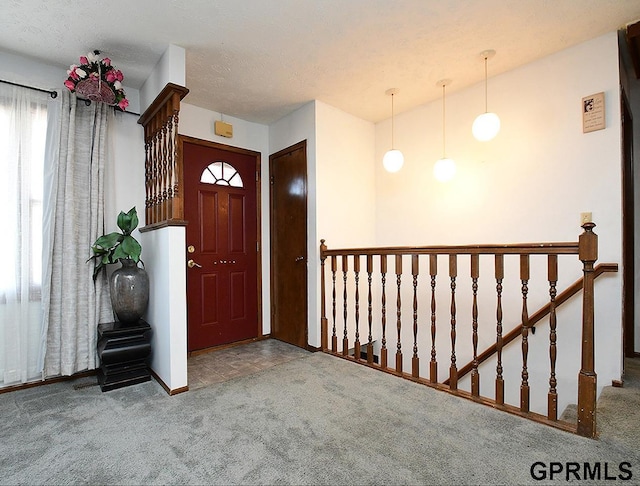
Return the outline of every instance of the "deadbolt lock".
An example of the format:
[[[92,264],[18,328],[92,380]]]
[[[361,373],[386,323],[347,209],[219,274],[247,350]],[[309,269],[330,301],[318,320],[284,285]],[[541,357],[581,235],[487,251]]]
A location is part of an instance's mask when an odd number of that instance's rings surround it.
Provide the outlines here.
[[[189,245],[187,248],[188,253],[194,253],[195,251],[195,247],[193,245]]]

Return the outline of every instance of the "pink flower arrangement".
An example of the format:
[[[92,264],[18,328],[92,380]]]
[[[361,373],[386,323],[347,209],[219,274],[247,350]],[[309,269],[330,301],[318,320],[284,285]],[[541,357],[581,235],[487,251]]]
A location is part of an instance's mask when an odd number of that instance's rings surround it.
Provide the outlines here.
[[[109,58],[99,59],[99,54],[97,50],[79,58],[80,65],[72,64],[67,72],[68,78],[64,82],[64,86],[72,92],[76,92],[79,97],[106,103],[123,111],[129,106],[122,84],[124,77],[122,72],[113,66]]]

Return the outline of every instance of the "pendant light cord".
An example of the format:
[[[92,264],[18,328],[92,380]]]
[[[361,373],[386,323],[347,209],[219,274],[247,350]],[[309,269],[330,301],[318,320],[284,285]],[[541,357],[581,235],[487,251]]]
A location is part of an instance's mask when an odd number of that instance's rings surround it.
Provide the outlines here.
[[[441,158],[445,159],[446,158],[445,143],[445,135],[446,131],[445,120],[445,86],[446,86],[443,82],[442,89],[443,90],[442,107],[443,107],[442,112],[443,122],[442,120],[443,134],[443,157]]]
[[[488,61],[488,57],[486,56],[484,57],[485,69],[485,113],[488,113],[488,91],[487,87],[488,81],[487,82],[488,76],[488,66],[487,68]]]
[[[391,139],[392,137],[391,144],[391,148],[393,151],[394,147],[394,95],[392,92],[391,97],[391,104],[392,118],[391,122],[392,126],[392,130]]]

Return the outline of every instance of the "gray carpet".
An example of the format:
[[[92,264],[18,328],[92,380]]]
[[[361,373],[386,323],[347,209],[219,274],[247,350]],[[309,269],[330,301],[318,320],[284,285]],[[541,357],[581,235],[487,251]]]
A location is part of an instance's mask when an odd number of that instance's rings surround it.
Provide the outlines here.
[[[155,381],[105,393],[96,386],[74,388],[73,383],[60,383],[0,395],[0,484],[548,484],[566,482],[564,474],[542,481],[532,479],[530,471],[533,462],[564,464],[572,462],[608,465],[609,474],[619,475],[620,463],[628,462],[633,476],[626,484],[637,484],[640,479],[640,450],[637,441],[604,432],[599,440],[586,439],[516,417],[324,354],[317,353],[248,376],[169,397]]]

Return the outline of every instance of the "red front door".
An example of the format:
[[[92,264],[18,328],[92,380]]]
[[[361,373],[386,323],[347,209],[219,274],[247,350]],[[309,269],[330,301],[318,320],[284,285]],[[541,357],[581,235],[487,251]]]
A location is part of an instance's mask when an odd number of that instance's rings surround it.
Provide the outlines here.
[[[258,239],[257,178],[259,157],[256,153],[182,137],[185,195],[184,217],[188,222],[186,233],[187,253],[187,294],[188,350],[192,351],[246,339],[257,337],[260,329],[258,306]]]

